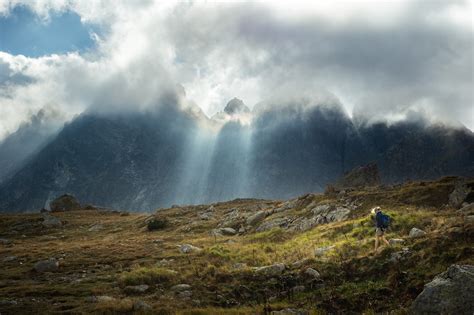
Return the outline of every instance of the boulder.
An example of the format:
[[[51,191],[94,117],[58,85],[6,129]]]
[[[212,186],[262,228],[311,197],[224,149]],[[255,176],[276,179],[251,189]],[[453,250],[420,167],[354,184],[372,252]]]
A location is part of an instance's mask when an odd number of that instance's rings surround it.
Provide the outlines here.
[[[55,259],[50,259],[46,260],[39,261],[34,265],[33,269],[37,272],[41,273],[46,272],[54,272],[59,270],[59,262]]]
[[[275,218],[275,219],[263,222],[256,230],[256,232],[261,232],[270,230],[276,228],[287,228],[290,221],[289,219],[285,217],[280,217],[282,218]]]
[[[471,187],[470,189],[464,182],[460,181],[457,181],[454,189],[449,196],[449,204],[451,207],[458,208],[462,205],[464,201],[471,191]]]
[[[145,284],[141,284],[143,285],[127,286],[124,289],[124,291],[128,294],[139,294],[144,293],[149,290],[149,286]]]
[[[237,231],[235,229],[228,227],[224,227],[226,228],[221,228],[219,229],[221,234],[223,235],[232,236],[237,234]]]
[[[143,301],[139,300],[137,301],[135,301],[133,305],[133,309],[134,311],[143,312],[150,312],[152,309],[152,307],[148,304]]]
[[[470,265],[452,265],[444,272],[435,277],[431,282],[425,285],[424,289],[418,296],[413,303],[410,309],[410,313],[413,314],[473,314],[474,306],[474,266]]]
[[[170,288],[171,290],[175,292],[179,292],[186,291],[191,289],[191,286],[188,284],[177,284]]]
[[[52,228],[61,227],[62,225],[62,223],[60,219],[47,213],[43,213],[43,220],[42,225],[47,228]]]
[[[409,235],[410,238],[416,238],[425,236],[427,233],[424,231],[415,227],[410,230]]]
[[[304,272],[305,275],[313,279],[319,279],[320,277],[320,273],[316,270],[312,268],[307,268]]]
[[[272,265],[259,267],[254,268],[254,271],[259,274],[264,274],[268,276],[276,276],[282,274],[286,268],[285,264],[281,263],[277,263]]]
[[[265,211],[258,211],[258,212],[248,217],[247,217],[246,221],[247,225],[254,226],[256,225],[265,219],[266,213]]]
[[[0,238],[0,244],[5,245],[10,245],[12,243],[11,240],[3,238]]]
[[[202,250],[201,248],[188,244],[183,244],[178,246],[181,253],[185,253],[186,254],[194,252],[198,252]]]
[[[69,194],[65,194],[53,200],[50,204],[50,208],[52,212],[57,212],[66,211],[77,210],[81,208],[80,204],[77,199],[73,196]]]

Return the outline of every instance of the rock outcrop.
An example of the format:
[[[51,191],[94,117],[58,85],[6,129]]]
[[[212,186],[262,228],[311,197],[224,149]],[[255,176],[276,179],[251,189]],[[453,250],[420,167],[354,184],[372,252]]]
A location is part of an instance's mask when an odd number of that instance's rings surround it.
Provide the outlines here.
[[[58,197],[51,202],[50,205],[51,212],[59,212],[66,211],[77,210],[81,208],[81,206],[77,199],[72,195],[68,194],[65,194]]]
[[[464,314],[469,315],[473,314],[474,308],[474,266],[470,265],[452,265],[444,272],[435,277],[430,283],[426,284],[424,289],[420,295],[414,301],[410,309],[410,314],[443,314],[460,315]]]
[[[362,166],[357,167],[353,169],[337,182],[334,186],[339,189],[372,186],[376,186],[381,184],[378,168],[376,163],[369,163],[369,164]]]

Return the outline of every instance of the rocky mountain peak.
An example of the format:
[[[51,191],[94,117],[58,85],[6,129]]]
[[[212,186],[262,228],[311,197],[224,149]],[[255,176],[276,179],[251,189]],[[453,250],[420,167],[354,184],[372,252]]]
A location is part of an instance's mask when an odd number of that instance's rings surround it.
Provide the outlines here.
[[[234,97],[233,99],[229,101],[224,109],[224,112],[230,115],[238,114],[243,113],[249,113],[250,109],[245,105],[243,101],[239,99]]]

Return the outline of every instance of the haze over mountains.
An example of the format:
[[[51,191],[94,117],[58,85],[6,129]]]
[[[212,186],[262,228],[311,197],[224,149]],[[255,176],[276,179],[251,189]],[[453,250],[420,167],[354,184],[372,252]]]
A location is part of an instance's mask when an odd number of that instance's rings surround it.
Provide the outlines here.
[[[369,124],[361,118],[351,120],[337,101],[326,101],[304,98],[290,101],[266,102],[256,105],[252,112],[241,100],[232,99],[223,110],[210,119],[194,104],[183,103],[179,96],[169,95],[160,99],[159,105],[144,111],[128,112],[85,112],[71,121],[55,136],[47,137],[31,146],[25,146],[18,163],[9,167],[14,173],[1,172],[0,211],[34,211],[48,206],[49,201],[64,193],[72,193],[85,203],[119,209],[146,211],[174,204],[198,204],[244,197],[282,199],[322,190],[354,167],[372,162],[377,162],[383,183],[395,183],[410,179],[428,179],[446,175],[474,176],[474,134],[466,128],[457,128],[430,124],[422,119],[406,120],[390,124],[383,123]],[[2,143],[2,162],[15,151],[11,148],[10,155],[5,154],[15,141],[21,144],[22,129],[29,129],[26,124]]]

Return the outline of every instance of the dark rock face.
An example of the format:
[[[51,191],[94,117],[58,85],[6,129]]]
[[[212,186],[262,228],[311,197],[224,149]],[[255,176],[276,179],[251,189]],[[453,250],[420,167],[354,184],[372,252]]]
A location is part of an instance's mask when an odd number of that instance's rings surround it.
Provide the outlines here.
[[[69,194],[65,194],[53,200],[50,204],[50,208],[52,212],[57,212],[66,211],[77,210],[81,208],[81,206],[77,199],[73,196]]]
[[[474,309],[474,266],[468,265],[452,265],[444,272],[434,278],[433,281],[425,285],[423,292],[416,298],[411,307],[410,312],[413,314],[464,314],[469,315],[473,313]]]
[[[276,199],[286,199],[312,192],[323,191],[326,185],[335,181],[354,168],[372,162],[377,164],[381,183],[391,183],[412,179],[431,179],[446,175],[474,176],[474,135],[468,130],[457,130],[413,124],[355,126],[341,108],[317,106],[282,106],[253,113],[253,121],[248,125],[232,120],[225,123],[220,129],[204,127],[213,125],[207,118],[181,109],[169,102],[150,112],[106,115],[90,113],[83,114],[67,125],[52,141],[36,154],[10,179],[0,184],[0,211],[24,211],[41,209],[52,199],[65,193],[70,193],[83,203],[117,209],[148,211],[174,204],[212,203],[216,201],[250,197]],[[350,185],[378,183],[375,167],[367,166],[347,177]]]
[[[336,186],[340,188],[350,188],[372,186],[376,186],[381,184],[378,168],[376,163],[371,163],[364,166],[360,166],[355,168],[345,175],[342,179],[337,182]]]

